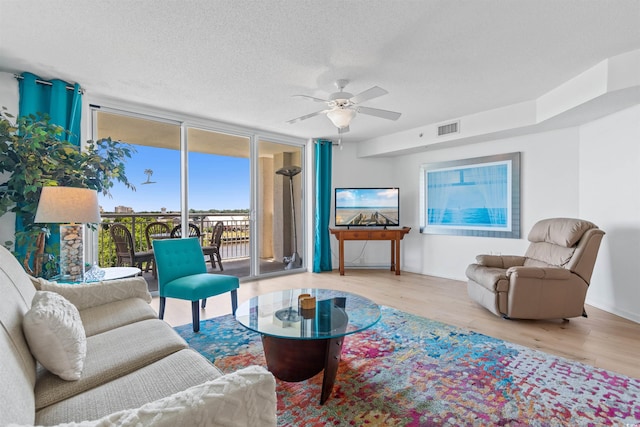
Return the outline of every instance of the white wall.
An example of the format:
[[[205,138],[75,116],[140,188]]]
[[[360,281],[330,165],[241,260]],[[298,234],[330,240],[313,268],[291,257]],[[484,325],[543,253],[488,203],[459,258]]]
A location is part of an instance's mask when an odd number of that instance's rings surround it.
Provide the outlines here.
[[[526,238],[529,229],[540,219],[553,216],[577,216],[578,198],[578,129],[571,128],[563,130],[530,135],[406,156],[396,159],[395,169],[402,175],[401,191],[410,192],[410,198],[403,200],[403,208],[407,215],[403,219],[403,224],[413,228],[403,248],[403,269],[419,273],[461,280],[466,280],[465,268],[475,260],[475,256],[482,253],[522,254],[528,245]],[[419,169],[421,164],[478,157],[509,152],[521,152],[521,239],[515,239],[419,234]]]
[[[580,130],[580,190],[579,211],[582,216],[593,221],[606,232],[599,255],[586,302],[592,305],[636,321],[640,321],[640,105],[634,107],[582,126]]]
[[[465,268],[481,253],[522,254],[528,246],[527,233],[535,222],[543,218],[560,216],[584,218],[595,223],[606,232],[595,268],[587,300],[590,304],[640,323],[640,173],[640,105],[581,126],[451,148],[446,148],[387,159],[357,159],[355,149],[334,152],[334,186],[398,185],[401,192],[401,224],[413,228],[402,244],[402,270],[465,281]],[[419,170],[420,164],[485,156],[516,151],[521,152],[521,239],[507,239],[438,235],[419,234]],[[388,252],[385,246],[382,257],[375,258],[368,246],[364,253],[364,265],[388,262]],[[346,250],[346,260],[357,256],[361,248],[352,243]]]
[[[343,150],[334,160],[334,186],[376,185],[400,187],[401,201],[401,225],[412,227],[411,232],[403,239],[401,264],[403,270],[424,274],[461,280],[465,280],[465,268],[474,260],[476,255],[482,253],[522,254],[528,245],[526,234],[533,224],[541,218],[553,216],[578,216],[578,128],[567,129],[453,148],[436,150],[393,158],[363,160],[344,157],[356,152]],[[522,226],[521,239],[506,239],[419,234],[419,189],[421,164],[485,156],[517,151],[521,153],[521,220]],[[354,241],[345,251],[345,260],[355,258],[358,247]],[[388,241],[379,260],[389,265]],[[365,253],[365,265],[369,264],[374,258],[368,247]],[[372,163],[364,167],[367,162]]]
[[[6,73],[0,72],[0,107],[6,107],[8,113],[12,114],[15,118],[18,114],[19,103],[18,84],[12,73]],[[0,217],[0,244],[2,245],[8,241],[14,242],[15,218],[15,214],[9,213]],[[0,182],[4,182],[7,177],[3,175],[0,178]]]
[[[375,159],[360,159],[356,157],[357,146],[353,144],[343,144],[342,149],[334,145],[332,156],[332,187],[378,187],[399,186],[399,176],[391,165],[394,163],[394,159],[385,158]],[[390,260],[390,243],[386,241],[351,241],[345,243],[345,266],[358,267],[384,267],[389,268]],[[332,265],[334,269],[338,269],[338,245],[336,239],[331,235],[332,259]],[[333,226],[334,216],[334,207],[332,198],[332,211],[331,226]],[[405,197],[401,190],[401,198]]]

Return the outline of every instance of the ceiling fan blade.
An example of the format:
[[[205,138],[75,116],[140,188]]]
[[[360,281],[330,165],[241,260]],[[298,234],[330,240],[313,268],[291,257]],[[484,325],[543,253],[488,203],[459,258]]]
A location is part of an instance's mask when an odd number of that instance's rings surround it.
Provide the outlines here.
[[[367,107],[363,107],[359,106],[356,110],[360,113],[374,116],[390,120],[397,120],[401,115],[401,113],[385,110]]]
[[[306,95],[291,95],[294,97],[300,97],[311,101],[318,102],[328,102],[330,101],[326,100],[310,96]]]
[[[291,120],[287,121],[287,123],[292,124],[321,114],[326,113],[327,110],[323,110],[319,111],[302,116]]]
[[[388,93],[388,91],[377,86],[375,86],[350,98],[350,101],[355,104],[358,104],[365,101],[379,97]]]
[[[338,128],[338,133],[339,135],[349,132],[349,126],[347,126],[343,128]]]

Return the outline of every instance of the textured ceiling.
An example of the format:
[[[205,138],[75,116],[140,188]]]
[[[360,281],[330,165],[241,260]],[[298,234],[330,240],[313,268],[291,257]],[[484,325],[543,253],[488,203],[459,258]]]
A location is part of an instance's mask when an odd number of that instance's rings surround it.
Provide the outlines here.
[[[267,1],[217,0],[62,1],[0,0],[0,71],[17,72],[29,71],[44,78],[58,78],[82,84],[88,98],[105,97],[304,138],[336,137],[336,130],[324,115],[289,125],[285,121],[321,109],[322,105],[291,96],[305,94],[322,98],[335,91],[334,80],[344,78],[352,80],[346,90],[355,94],[378,84],[390,93],[362,105],[402,112],[401,118],[395,122],[359,114],[354,120],[344,142],[363,140],[537,98],[607,58],[640,48],[640,0],[475,0],[449,1],[355,0],[349,1],[271,0]]]

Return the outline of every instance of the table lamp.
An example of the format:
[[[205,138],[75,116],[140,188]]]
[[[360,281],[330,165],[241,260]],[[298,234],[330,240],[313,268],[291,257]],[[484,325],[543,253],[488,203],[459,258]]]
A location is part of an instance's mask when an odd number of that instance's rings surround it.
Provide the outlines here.
[[[83,282],[84,270],[83,223],[100,223],[100,218],[97,192],[91,189],[70,187],[51,186],[43,187],[34,221],[34,223],[60,223],[60,278],[70,282]]]

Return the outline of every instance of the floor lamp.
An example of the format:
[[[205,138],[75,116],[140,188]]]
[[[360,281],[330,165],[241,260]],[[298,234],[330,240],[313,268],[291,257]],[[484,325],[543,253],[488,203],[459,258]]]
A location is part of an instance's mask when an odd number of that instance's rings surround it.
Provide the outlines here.
[[[284,257],[285,269],[288,270],[302,267],[302,260],[299,255],[297,249],[297,235],[296,218],[293,188],[293,177],[301,172],[301,168],[298,166],[287,166],[289,167],[284,167],[276,171],[277,174],[289,177],[289,182],[291,202],[292,212],[293,240],[293,246],[294,250],[291,257]]]
[[[34,223],[60,223],[60,278],[65,281],[72,282],[82,282],[84,278],[83,223],[100,223],[100,218],[97,191],[83,188],[52,186],[43,187],[34,221]]]

